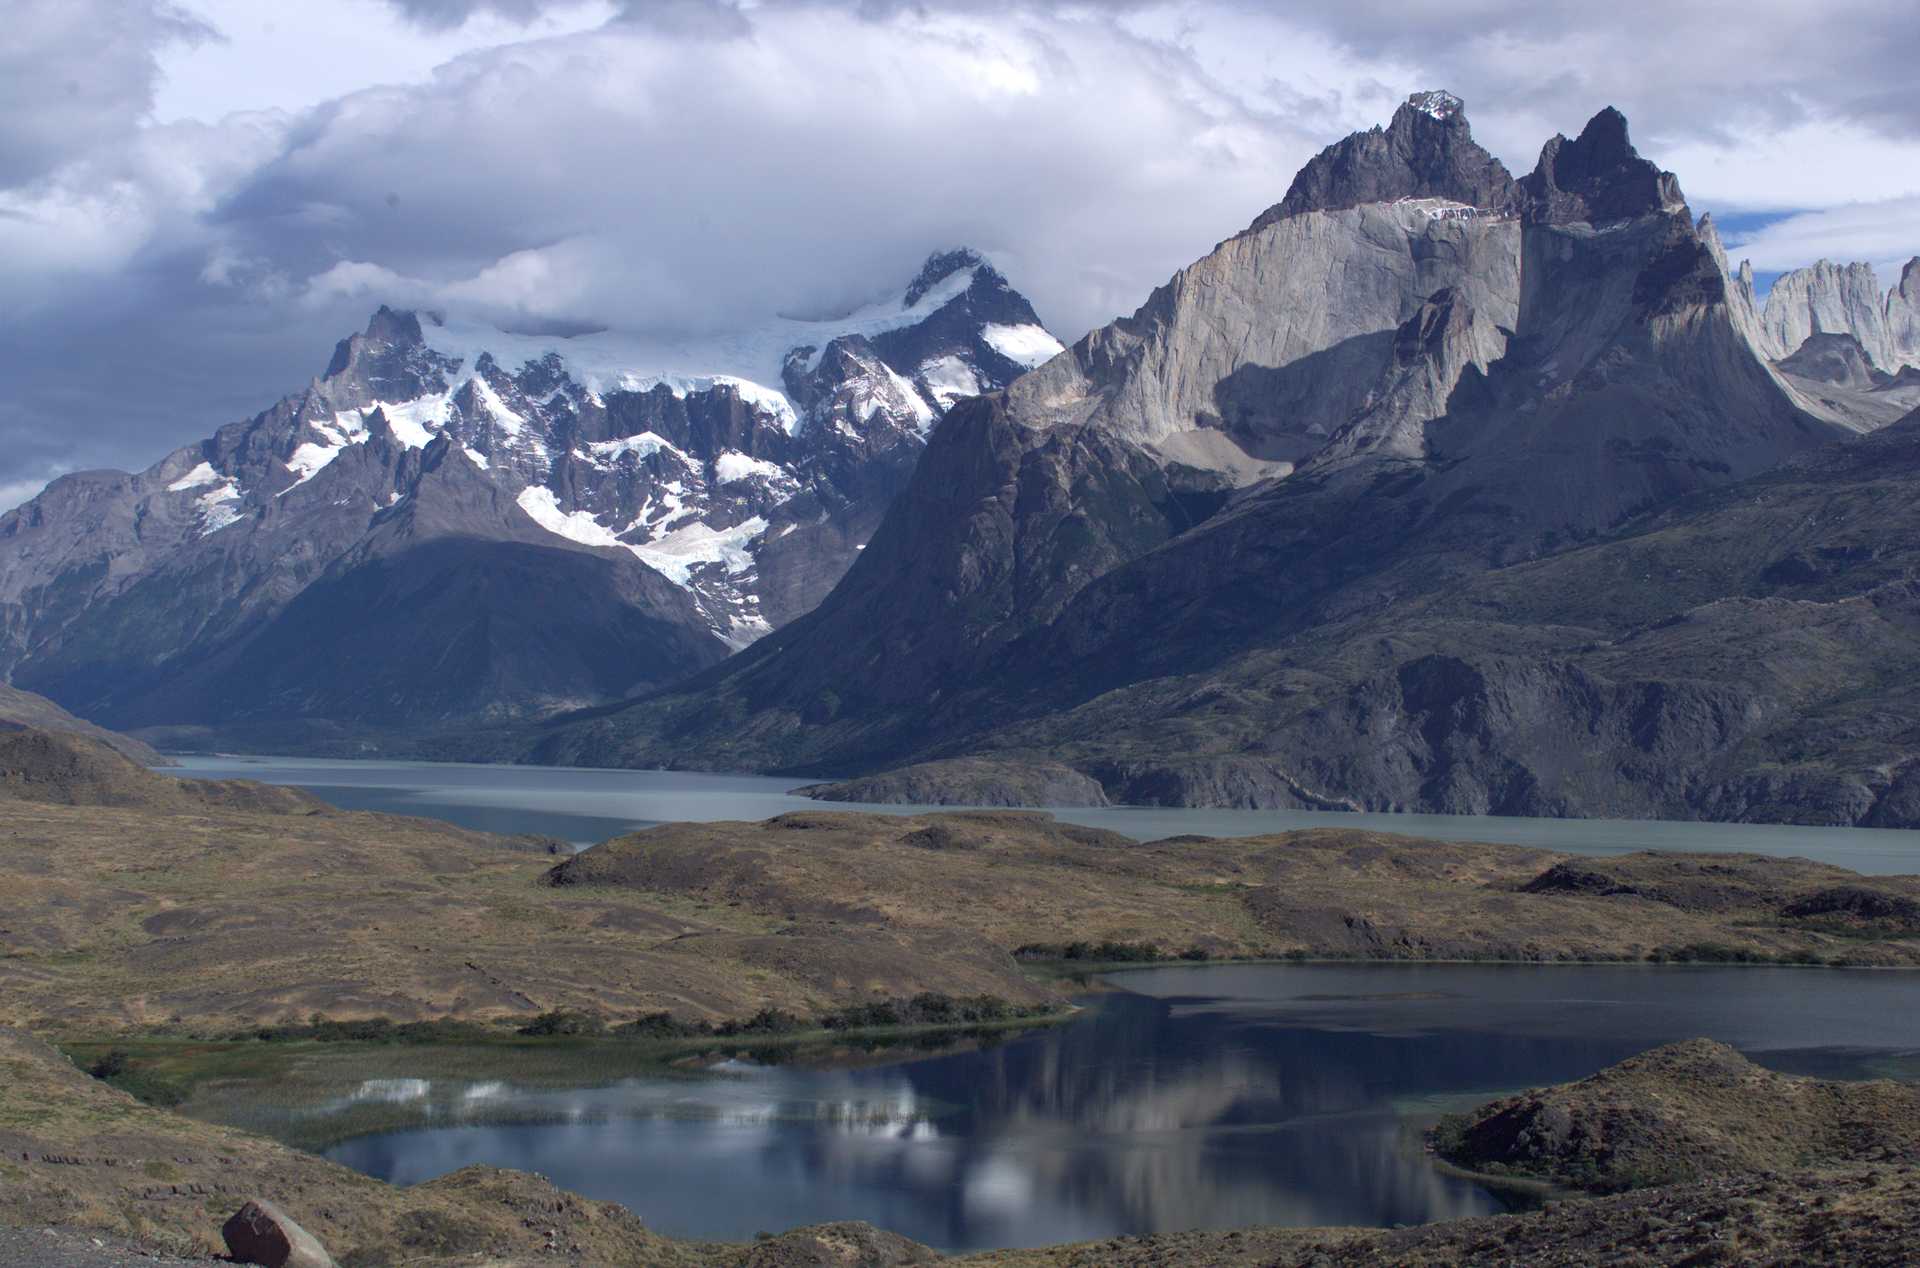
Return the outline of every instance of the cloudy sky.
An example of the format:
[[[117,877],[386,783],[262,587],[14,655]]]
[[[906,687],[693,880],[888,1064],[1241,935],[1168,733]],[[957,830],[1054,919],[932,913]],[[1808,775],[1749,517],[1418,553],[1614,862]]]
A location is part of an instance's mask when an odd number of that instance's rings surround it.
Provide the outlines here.
[[[137,469],[302,385],[379,302],[456,309],[502,322],[724,329],[769,313],[827,314],[899,288],[931,249],[966,242],[987,252],[1067,340],[1137,305],[1154,285],[1277,201],[1300,162],[1349,131],[1383,122],[1409,90],[1444,86],[1466,97],[1477,135],[1516,170],[1530,169],[1542,141],[1611,103],[1627,111],[1640,149],[1678,173],[1696,211],[1712,210],[1764,275],[1824,257],[1873,261],[1886,281],[1920,246],[1920,95],[1913,92],[1911,0],[1612,0],[1451,0],[1443,6],[1344,0],[1273,6],[1255,1],[874,0],[6,0],[0,91],[0,508],[27,498],[54,474],[97,465]]]

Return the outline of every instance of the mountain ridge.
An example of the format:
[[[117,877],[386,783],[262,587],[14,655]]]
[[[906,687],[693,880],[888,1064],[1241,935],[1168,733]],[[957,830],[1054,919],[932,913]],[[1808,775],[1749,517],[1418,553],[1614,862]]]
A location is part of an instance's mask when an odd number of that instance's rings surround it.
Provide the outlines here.
[[[641,337],[594,329],[567,335],[517,335],[385,306],[334,348],[324,373],[269,409],[170,454],[145,472],[69,475],[0,520],[0,668],[13,680],[122,727],[164,727],[171,742],[200,743],[224,730],[273,743],[381,742],[381,734],[614,701],[691,674],[811,607],[855,557],[922,450],[927,429],[957,399],[1007,381],[1055,345],[1025,300],[981,254],[962,248],[932,255],[905,292],[829,322],[783,318],[746,335]]]

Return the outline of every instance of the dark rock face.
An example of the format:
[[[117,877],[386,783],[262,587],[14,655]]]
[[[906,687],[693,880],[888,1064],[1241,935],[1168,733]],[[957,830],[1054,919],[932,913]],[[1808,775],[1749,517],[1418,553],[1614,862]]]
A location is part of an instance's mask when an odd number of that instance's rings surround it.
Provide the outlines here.
[[[1317,154],[1295,177],[1284,199],[1254,222],[1254,232],[1277,220],[1311,211],[1328,211],[1402,199],[1441,199],[1499,212],[1514,206],[1518,189],[1505,167],[1472,139],[1462,101],[1443,91],[1417,92],[1397,109],[1388,127],[1355,134]]]
[[[550,339],[448,326],[437,317],[383,309],[336,349],[324,375],[306,389],[139,474],[70,475],[0,521],[0,673],[118,726],[166,727],[246,729],[250,741],[283,744],[329,734],[347,743],[474,718],[508,718],[622,700],[688,676],[812,608],[853,562],[915,466],[934,420],[958,399],[1001,386],[1055,347],[1028,303],[978,254],[963,249],[931,258],[904,298],[831,323],[786,322],[745,341],[768,351],[763,378],[676,376],[660,357],[720,355],[711,349],[657,352],[600,332]]]
[[[1556,135],[1544,148],[1535,170],[1520,182],[1530,221],[1551,224],[1583,223],[1608,224],[1679,207],[1685,203],[1676,178],[1638,156],[1629,139],[1627,119],[1610,106],[1594,116],[1575,140]]]

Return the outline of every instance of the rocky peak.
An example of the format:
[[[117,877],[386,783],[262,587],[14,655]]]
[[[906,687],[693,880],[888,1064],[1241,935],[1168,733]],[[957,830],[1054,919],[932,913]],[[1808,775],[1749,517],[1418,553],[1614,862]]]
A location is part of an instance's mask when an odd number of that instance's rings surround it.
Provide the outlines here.
[[[985,258],[971,248],[962,247],[947,251],[936,252],[929,256],[919,273],[910,284],[904,296],[904,304],[909,307],[917,303],[937,285],[960,270],[986,266]]]
[[[1439,198],[1487,209],[1506,209],[1515,201],[1516,185],[1503,165],[1473,140],[1462,99],[1441,90],[1414,93],[1397,109],[1388,127],[1358,132],[1322,151],[1297,174],[1284,199],[1254,222],[1254,229],[1306,212],[1339,210],[1370,203],[1412,198]]]
[[[1400,109],[1417,111],[1444,123],[1464,114],[1464,101],[1446,90],[1428,90],[1412,94]]]
[[[392,349],[419,346],[425,341],[417,315],[410,311],[397,311],[383,304],[372,316],[364,333],[339,341],[323,378],[332,378],[346,371],[363,357]]]
[[[1619,110],[1607,106],[1593,117],[1575,140],[1559,134],[1547,142],[1534,171],[1520,182],[1528,203],[1527,218],[1534,223],[1561,224],[1584,222],[1595,224],[1612,223],[1655,212],[1675,210],[1685,203],[1676,177],[1639,156],[1630,141],[1627,119]]]

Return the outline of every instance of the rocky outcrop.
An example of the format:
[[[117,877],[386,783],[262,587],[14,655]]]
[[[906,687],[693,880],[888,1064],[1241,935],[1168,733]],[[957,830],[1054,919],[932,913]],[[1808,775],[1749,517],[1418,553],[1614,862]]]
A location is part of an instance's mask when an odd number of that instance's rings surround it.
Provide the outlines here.
[[[1793,1077],[1762,1069],[1725,1044],[1702,1039],[1657,1048],[1575,1083],[1537,1090],[1490,1103],[1465,1116],[1444,1122],[1433,1136],[1439,1153],[1461,1166],[1604,1192],[1750,1173],[1863,1163],[1914,1165],[1920,1158],[1920,1088],[1888,1080],[1848,1083]]]

